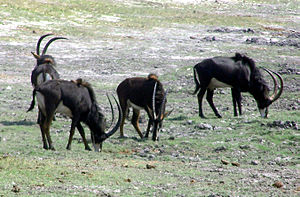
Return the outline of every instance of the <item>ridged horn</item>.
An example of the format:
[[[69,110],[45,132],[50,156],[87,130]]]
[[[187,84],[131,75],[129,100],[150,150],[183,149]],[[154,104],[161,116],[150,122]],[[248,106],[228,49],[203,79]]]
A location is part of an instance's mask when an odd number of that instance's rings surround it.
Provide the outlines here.
[[[48,41],[43,50],[42,55],[46,55],[45,54],[47,50],[47,49],[52,42],[59,39],[66,39],[68,38],[60,37],[54,37],[56,38],[52,38],[52,39]]]
[[[156,92],[157,82],[155,82],[154,89],[153,88],[152,102],[152,115],[153,119],[156,119],[155,108],[155,98]]]
[[[284,85],[283,80],[281,76],[281,75],[276,72],[272,71],[279,79],[280,81],[280,88],[278,93],[272,98],[270,98],[272,102],[276,101],[281,95],[282,94]]]
[[[49,33],[51,34],[46,34],[40,37],[37,43],[36,50],[36,54],[39,55],[40,55],[40,45],[43,39],[48,36],[52,35],[54,34]]]
[[[283,91],[283,86],[284,86],[282,77],[276,72],[273,71],[265,68],[262,68],[272,77],[274,84],[274,89],[273,94],[269,97],[272,103],[278,99],[281,95]],[[272,73],[273,73],[279,78],[280,82],[280,89],[278,93],[278,85],[277,81],[275,77]]]
[[[275,77],[270,70],[269,70],[265,68],[263,68],[272,78],[273,79],[274,87],[273,94],[270,96],[270,100],[273,100],[271,98],[272,98],[276,95],[278,90],[278,86],[277,81]]]
[[[165,104],[167,95],[169,90],[170,89],[167,89],[164,95],[163,100],[161,104],[161,109],[160,107],[158,118],[160,118],[161,119],[163,108]]]
[[[114,96],[112,95],[117,105],[119,113],[118,121],[114,127],[113,126],[112,130],[107,133],[106,132],[106,137],[103,141],[113,135],[118,129],[121,123],[122,115],[122,111],[120,106],[118,102]],[[113,109],[112,111],[112,116],[114,116]]]
[[[107,98],[108,98],[109,102],[112,112],[112,118],[110,126],[106,128],[110,128],[112,125],[114,121],[114,111],[112,103],[110,97],[109,98],[108,94],[106,94]]]

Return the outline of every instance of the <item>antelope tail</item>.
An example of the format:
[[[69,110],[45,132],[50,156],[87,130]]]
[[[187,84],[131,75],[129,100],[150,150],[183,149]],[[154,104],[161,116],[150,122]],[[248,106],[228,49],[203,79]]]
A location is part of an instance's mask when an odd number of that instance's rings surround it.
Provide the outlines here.
[[[33,90],[33,94],[32,98],[33,96],[31,103],[31,104],[28,110],[27,111],[27,112],[31,111],[34,107],[35,105],[35,101],[36,89]]]

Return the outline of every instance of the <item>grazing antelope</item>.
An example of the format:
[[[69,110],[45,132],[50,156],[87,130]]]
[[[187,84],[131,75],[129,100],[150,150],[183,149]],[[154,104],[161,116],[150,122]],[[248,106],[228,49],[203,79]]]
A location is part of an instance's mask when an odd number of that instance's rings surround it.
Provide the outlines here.
[[[75,81],[55,80],[50,80],[43,83],[36,87],[33,91],[33,97],[29,111],[33,109],[35,104],[35,97],[37,98],[39,110],[41,112],[40,123],[39,121],[43,143],[43,148],[55,150],[50,135],[50,127],[55,113],[61,113],[66,115],[72,119],[70,133],[67,148],[70,151],[73,136],[75,131],[75,127],[77,128],[83,140],[86,150],[91,150],[87,142],[81,122],[85,123],[89,128],[91,132],[91,137],[94,148],[97,152],[102,150],[102,142],[115,133],[120,125],[122,117],[122,112],[116,99],[114,98],[117,104],[119,113],[119,118],[116,124],[109,132],[105,133],[106,124],[105,117],[97,103],[95,94],[90,84],[79,79]],[[109,99],[112,111],[112,117],[114,117],[113,108]]]
[[[147,112],[149,119],[145,137],[148,138],[151,125],[152,127],[151,133],[153,133],[152,140],[154,141],[158,140],[158,135],[161,128],[163,120],[172,112],[165,112],[165,109],[167,101],[166,97],[168,91],[164,92],[163,86],[155,74],[149,74],[147,78],[137,77],[132,78],[128,78],[121,82],[117,88],[117,92],[123,115],[120,127],[120,137],[124,137],[123,129],[125,120],[125,118],[127,115],[129,107],[133,107],[133,114],[131,122],[135,129],[138,133],[141,138],[143,138],[143,135],[139,127],[139,122],[140,110],[144,109]]]
[[[43,49],[41,56],[40,53],[40,45],[43,39],[54,34],[45,34],[39,38],[36,48],[36,53],[32,52],[31,52],[37,61],[37,63],[31,74],[31,82],[33,87],[35,87],[40,84],[48,80],[55,79],[59,79],[59,75],[57,71],[55,69],[56,63],[54,59],[51,55],[46,55],[47,50],[50,44],[54,41],[60,39],[67,39],[63,37],[55,37],[51,39],[48,41]]]
[[[255,62],[247,56],[236,53],[234,57],[215,57],[208,59],[206,59],[194,66],[194,79],[196,86],[195,90],[193,94],[197,93],[199,108],[199,116],[205,119],[202,109],[202,100],[205,93],[207,91],[206,99],[217,117],[221,118],[221,117],[213,103],[213,94],[215,89],[218,88],[230,87],[232,94],[234,110],[234,116],[237,116],[236,103],[238,106],[240,116],[242,114],[241,105],[241,92],[249,92],[254,98],[256,100],[259,111],[262,117],[267,117],[268,113],[268,106],[278,99],[281,95],[283,91],[283,79],[279,74],[273,71],[263,68],[272,78],[274,83],[274,93],[269,97],[269,89],[259,70],[255,65]],[[278,86],[276,78],[272,73],[273,73],[280,79],[280,89],[278,93]]]

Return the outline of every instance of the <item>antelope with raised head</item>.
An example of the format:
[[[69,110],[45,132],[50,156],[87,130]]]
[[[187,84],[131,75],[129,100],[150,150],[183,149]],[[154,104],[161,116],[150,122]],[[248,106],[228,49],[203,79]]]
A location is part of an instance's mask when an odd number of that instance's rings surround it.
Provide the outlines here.
[[[254,98],[256,100],[259,111],[262,117],[267,117],[268,113],[268,107],[281,96],[283,89],[283,79],[279,74],[273,71],[263,68],[272,78],[274,83],[274,93],[269,97],[269,88],[258,68],[255,66],[255,62],[250,58],[237,52],[234,57],[215,57],[203,60],[203,61],[195,65],[193,69],[194,73],[194,79],[196,86],[195,90],[193,94],[197,93],[199,108],[199,116],[205,119],[202,109],[202,102],[205,92],[207,92],[206,99],[217,117],[221,118],[221,117],[213,103],[213,96],[215,88],[222,88],[229,87],[231,88],[234,111],[234,116],[238,116],[236,105],[238,106],[240,116],[242,114],[241,103],[242,98],[241,96],[241,92],[249,92]],[[274,74],[277,76],[280,81],[280,87],[278,92],[278,84]]]
[[[123,129],[124,127],[125,118],[127,115],[129,107],[132,107],[133,113],[131,122],[135,129],[138,133],[141,138],[144,137],[139,127],[139,122],[140,110],[144,109],[148,115],[149,119],[145,137],[148,138],[149,133],[152,126],[151,132],[153,133],[152,140],[154,141],[158,140],[159,136],[159,132],[162,126],[163,120],[172,112],[165,112],[166,105],[167,101],[167,95],[168,91],[164,91],[162,83],[158,79],[158,77],[154,74],[149,74],[147,78],[140,77],[128,78],[123,81],[119,84],[117,88],[117,92],[119,100],[123,115],[120,127],[120,137],[124,137]]]
[[[55,80],[50,80],[43,83],[36,87],[33,91],[33,98],[30,107],[27,111],[33,110],[35,103],[35,97],[37,98],[39,110],[41,115],[39,124],[40,126],[43,144],[43,148],[55,150],[50,135],[50,127],[55,113],[61,113],[71,118],[72,120],[69,138],[67,146],[67,149],[70,150],[73,136],[75,131],[75,127],[77,128],[83,140],[86,150],[91,150],[87,142],[81,122],[85,123],[89,128],[91,132],[91,137],[94,148],[97,152],[102,150],[102,142],[113,135],[118,129],[120,125],[122,117],[122,112],[120,106],[115,97],[113,97],[118,106],[119,116],[117,123],[109,132],[105,133],[106,123],[104,115],[96,100],[95,94],[90,84],[79,79],[75,81]],[[112,117],[114,117],[113,108],[109,99],[112,111]]]
[[[37,62],[31,74],[31,81],[32,85],[34,88],[44,82],[50,80],[55,79],[59,79],[59,73],[55,70],[56,63],[54,59],[51,55],[46,55],[47,50],[50,44],[54,41],[60,39],[67,39],[63,37],[55,37],[49,40],[46,44],[43,49],[42,54],[40,54],[40,46],[43,39],[49,36],[54,35],[52,34],[46,34],[42,36],[41,36],[38,41],[36,47],[36,54],[35,52],[31,52],[32,54],[35,58]],[[39,110],[37,121],[39,124],[41,114]]]
[[[32,54],[35,58],[37,62],[35,67],[32,72],[31,77],[31,82],[33,87],[35,87],[40,84],[48,80],[55,79],[59,79],[59,75],[55,68],[56,64],[56,63],[54,59],[51,55],[46,55],[47,50],[50,44],[54,41],[60,39],[67,39],[63,37],[55,37],[51,39],[48,41],[43,49],[42,54],[40,54],[40,45],[43,39],[54,34],[45,34],[39,38],[36,48],[36,54],[35,52],[31,52]]]

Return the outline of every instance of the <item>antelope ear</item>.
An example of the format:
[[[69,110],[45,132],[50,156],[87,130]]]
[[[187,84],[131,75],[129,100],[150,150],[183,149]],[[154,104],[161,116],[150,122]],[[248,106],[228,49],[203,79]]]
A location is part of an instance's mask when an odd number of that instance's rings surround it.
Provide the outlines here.
[[[41,58],[40,57],[40,56],[33,52],[31,52],[33,56],[37,59]]]
[[[45,63],[54,64],[53,60],[50,58],[45,58],[43,62]]]

